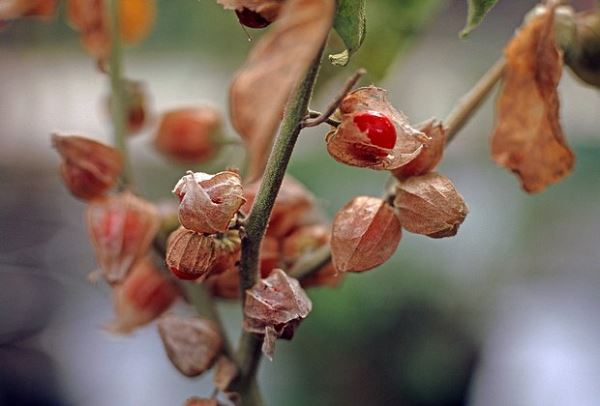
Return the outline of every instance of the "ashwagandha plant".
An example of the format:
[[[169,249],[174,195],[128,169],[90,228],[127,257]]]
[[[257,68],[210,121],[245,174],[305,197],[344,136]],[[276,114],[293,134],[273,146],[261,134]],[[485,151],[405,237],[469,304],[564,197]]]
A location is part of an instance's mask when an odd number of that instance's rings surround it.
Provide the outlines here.
[[[365,40],[367,0],[217,0],[218,4],[234,12],[242,25],[252,29],[269,29],[254,45],[247,59],[233,79],[229,90],[231,122],[247,148],[247,169],[226,168],[215,174],[186,172],[173,188],[173,208],[161,209],[136,194],[127,149],[127,137],[145,127],[148,114],[143,83],[123,78],[122,42],[135,43],[148,34],[155,16],[154,0],[66,0],[68,22],[79,32],[83,46],[98,62],[97,67],[108,76],[113,94],[106,105],[113,118],[114,147],[81,136],[53,134],[52,143],[61,157],[60,173],[71,194],[88,203],[87,224],[100,270],[92,278],[105,280],[113,289],[116,318],[107,328],[114,333],[128,333],[157,319],[158,330],[169,359],[184,376],[196,377],[213,368],[215,391],[210,397],[188,399],[185,405],[263,404],[255,376],[263,353],[271,359],[277,339],[291,339],[300,322],[310,314],[313,305],[303,289],[313,286],[336,286],[347,273],[370,271],[388,260],[397,249],[403,230],[439,239],[455,235],[468,213],[467,204],[448,178],[435,171],[445,149],[498,83],[502,82],[491,141],[492,160],[516,174],[525,192],[536,193],[570,174],[575,160],[561,129],[557,88],[564,63],[585,83],[600,87],[600,11],[596,8],[576,13],[567,2],[545,1],[528,14],[499,59],[444,120],[431,119],[415,126],[387,100],[387,90],[373,86],[354,88],[367,72],[358,69],[322,113],[310,108],[310,100],[322,63],[346,66]],[[302,129],[324,125],[325,146],[332,158],[343,164],[391,173],[379,196],[356,196],[338,211],[330,227],[314,214],[316,200],[305,187],[285,173]],[[157,149],[172,160],[193,164],[210,160],[229,139],[224,136],[222,115],[210,106],[180,108],[162,114],[154,142]],[[23,17],[52,17],[58,4],[57,0],[6,0],[0,3],[0,22]],[[239,343],[235,348],[224,332],[213,301],[220,299],[240,300],[244,317]],[[468,35],[497,1],[469,0],[468,24],[460,35]],[[197,310],[198,318],[165,313],[180,296]],[[332,29],[342,38],[346,49],[325,59],[323,53]],[[197,7],[217,7],[206,0]]]

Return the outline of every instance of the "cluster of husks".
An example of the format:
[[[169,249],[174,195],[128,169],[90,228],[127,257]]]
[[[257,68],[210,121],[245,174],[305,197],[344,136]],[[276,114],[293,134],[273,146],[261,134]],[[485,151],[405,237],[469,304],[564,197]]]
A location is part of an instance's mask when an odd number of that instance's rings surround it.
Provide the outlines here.
[[[116,319],[109,327],[110,331],[126,333],[155,319],[173,303],[179,293],[174,287],[147,258],[151,243],[158,230],[160,221],[158,213],[154,205],[128,191],[111,193],[111,189],[117,184],[123,165],[121,155],[116,149],[85,137],[53,135],[52,142],[62,159],[60,170],[64,183],[74,196],[87,202],[87,226],[96,254],[100,274],[114,289],[114,300]]]
[[[336,270],[342,272],[361,272],[377,267],[389,259],[395,251],[402,237],[402,229],[434,238],[449,237],[455,235],[468,212],[466,204],[449,179],[432,171],[442,158],[445,142],[445,134],[442,124],[433,120],[423,124],[419,130],[412,128],[405,116],[393,108],[387,100],[385,90],[374,87],[356,89],[342,101],[337,114],[341,124],[327,135],[328,152],[337,160],[350,165],[390,171],[398,179],[388,199],[363,196],[353,199],[337,213],[332,226],[332,259]]]
[[[108,13],[107,0],[67,0],[67,16],[72,27],[80,33],[82,44],[89,53],[100,61],[104,61],[109,57],[111,48],[110,18]],[[118,5],[120,37],[123,41],[130,44],[137,43],[147,36],[155,19],[155,5],[154,0],[118,0]]]

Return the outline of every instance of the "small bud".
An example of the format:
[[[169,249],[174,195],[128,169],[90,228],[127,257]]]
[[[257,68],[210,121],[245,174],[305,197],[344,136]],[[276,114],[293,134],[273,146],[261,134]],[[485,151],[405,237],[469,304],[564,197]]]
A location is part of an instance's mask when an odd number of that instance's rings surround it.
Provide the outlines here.
[[[302,223],[304,217],[314,205],[314,196],[300,183],[290,176],[286,176],[284,179],[274,205],[269,221],[267,230],[267,234],[274,237],[282,237],[288,234],[295,228]],[[262,182],[258,181],[249,184],[244,187],[244,195],[247,201],[242,208],[242,212],[249,213]]]
[[[241,207],[245,202],[240,176],[233,172],[220,172],[215,175],[210,175],[200,172],[196,173],[188,172],[176,185],[173,191],[180,198],[181,202],[179,209],[179,220],[184,227],[195,232],[211,234],[224,232],[228,229],[230,222]]]
[[[303,319],[307,317],[312,308],[312,303],[300,286],[298,281],[288,276],[280,269],[276,269],[269,277],[262,279],[250,289],[246,291],[243,328],[248,332],[265,335],[262,350],[266,356],[272,359],[276,338],[292,339],[295,329]]]
[[[52,137],[52,144],[63,160],[60,166],[60,172],[65,184],[73,195],[83,200],[90,200],[102,197],[116,184],[123,165],[121,154],[116,149],[93,140],[77,136],[61,136],[55,133]]]
[[[442,175],[435,173],[429,173],[425,175],[410,178],[398,183],[393,204],[396,208],[403,227],[413,233],[425,235],[434,238],[440,238],[454,236],[468,213],[468,208],[463,198],[457,191],[451,181]]]
[[[445,130],[442,123],[436,120],[430,120],[419,129],[430,138],[424,143],[423,148],[417,157],[408,163],[392,171],[393,175],[399,179],[404,179],[413,176],[421,175],[429,172],[433,170],[441,160],[443,156],[446,140]]]
[[[131,80],[124,80],[124,87],[126,111],[127,134],[132,135],[138,133],[143,129],[147,122],[147,97],[145,87],[143,82]],[[108,96],[107,100],[108,112],[112,114],[112,98]]]
[[[173,110],[163,115],[154,142],[157,149],[172,159],[185,163],[203,163],[213,157],[219,146],[218,142],[221,135],[222,118],[217,110],[209,106]]]
[[[197,233],[181,227],[170,235],[167,242],[166,263],[173,274],[177,277],[184,280],[197,280],[202,281],[208,276],[215,262],[215,239],[210,236]]]
[[[392,170],[405,165],[417,157],[428,138],[425,134],[411,127],[406,117],[392,106],[387,99],[387,92],[383,89],[372,86],[357,89],[346,96],[340,105],[338,112],[342,123],[327,135],[326,139],[328,151],[332,157],[338,161],[352,166],[363,167],[380,170]]]
[[[402,235],[400,222],[394,212],[393,208],[382,199],[371,197],[362,196],[355,198],[343,207],[336,215],[333,222],[331,247],[333,264],[339,272],[360,272],[369,270],[386,262],[394,253],[400,241]]]
[[[179,292],[175,286],[163,276],[161,272],[147,259],[141,259],[134,267],[122,285],[114,286],[114,305],[116,320],[107,327],[109,331],[117,333],[126,334],[153,321],[171,306],[178,296]]]
[[[221,351],[223,346],[223,341],[218,326],[212,321],[195,317],[184,317],[171,314],[161,317],[158,321],[158,330],[166,352],[173,365],[184,375],[190,377],[199,376],[213,365]]]
[[[128,192],[124,192],[111,196],[106,199],[92,202],[87,208],[87,220],[88,228],[96,253],[97,260],[105,278],[111,284],[121,282],[137,260],[145,256],[154,237],[158,230],[160,222],[156,208],[150,203]]]

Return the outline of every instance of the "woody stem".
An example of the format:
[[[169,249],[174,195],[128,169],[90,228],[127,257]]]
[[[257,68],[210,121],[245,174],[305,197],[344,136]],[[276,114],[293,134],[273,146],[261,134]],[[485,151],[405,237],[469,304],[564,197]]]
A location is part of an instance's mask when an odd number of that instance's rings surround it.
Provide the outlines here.
[[[246,220],[242,240],[242,254],[240,264],[240,284],[242,303],[243,307],[245,300],[245,292],[257,282],[259,277],[259,257],[260,247],[275,200],[280,188],[289,162],[301,128],[302,122],[308,111],[308,107],[320,66],[323,50],[321,50],[291,99],[286,109],[280,131],[276,139],[265,169],[261,184],[252,209]],[[251,405],[246,400],[250,382],[254,379],[261,357],[262,336],[246,332],[242,332],[237,353],[237,361],[240,371],[236,387],[242,398],[242,405]]]

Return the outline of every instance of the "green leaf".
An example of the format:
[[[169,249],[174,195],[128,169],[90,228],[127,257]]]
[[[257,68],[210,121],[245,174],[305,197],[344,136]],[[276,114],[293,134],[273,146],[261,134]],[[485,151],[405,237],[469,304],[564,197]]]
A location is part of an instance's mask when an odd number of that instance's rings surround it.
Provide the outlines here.
[[[497,2],[499,0],[468,0],[468,14],[467,21],[466,25],[459,35],[463,38],[465,37],[481,23],[485,16],[489,11]]]
[[[329,58],[332,64],[337,65],[344,66],[348,64],[350,56],[358,50],[364,40],[366,32],[366,0],[338,0],[338,2],[334,24],[334,28],[345,44],[346,48],[343,52],[336,54],[330,55]]]

